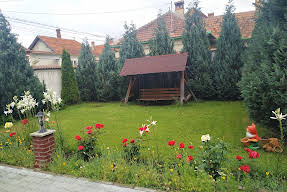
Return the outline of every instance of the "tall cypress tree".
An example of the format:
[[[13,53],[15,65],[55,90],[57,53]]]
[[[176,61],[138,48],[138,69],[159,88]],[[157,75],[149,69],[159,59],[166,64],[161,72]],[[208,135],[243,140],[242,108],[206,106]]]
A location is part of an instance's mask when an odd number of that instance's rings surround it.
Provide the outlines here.
[[[97,80],[96,77],[96,66],[95,59],[92,53],[91,52],[89,44],[86,40],[85,42],[82,43],[81,52],[78,60],[78,64],[76,72],[77,81],[80,94],[80,97],[82,101],[95,101],[97,96],[96,93]]]
[[[11,101],[13,96],[18,96],[23,95],[24,91],[30,91],[33,97],[35,97],[38,101],[41,99],[43,92],[43,87],[38,78],[34,75],[33,70],[26,58],[26,54],[24,48],[18,43],[15,35],[11,33],[11,29],[10,25],[0,11],[0,91],[1,89],[0,98],[0,116],[2,115],[6,104]]]
[[[64,49],[63,48],[62,57],[62,87],[61,96],[65,104],[75,104],[80,102],[80,96],[77,84],[76,77],[72,63],[70,58],[70,54]]]
[[[100,58],[99,62],[97,66],[97,82],[98,80],[97,87],[97,96],[98,100],[103,101],[116,100],[118,97],[117,91],[118,85],[117,67],[116,65],[115,54],[110,45],[110,39],[107,35],[103,51],[100,56]]]
[[[155,28],[154,33],[154,39],[153,37],[150,41],[149,39],[150,54],[151,56],[160,55],[170,54],[175,53],[174,48],[174,42],[170,37],[168,31],[166,27],[166,24],[163,16],[159,14],[158,16],[157,23],[157,28]]]
[[[137,36],[136,28],[134,24],[132,24],[129,26],[125,24],[124,27],[125,31],[122,42],[119,52],[120,56],[120,58],[118,62],[118,73],[119,73],[126,59],[128,59],[142,57],[145,55],[144,50],[142,45],[138,40],[136,36]],[[118,92],[121,98],[124,98],[128,85],[128,81],[126,77],[119,77],[119,83]]]
[[[205,24],[203,19],[203,15],[198,6],[199,3],[198,0],[195,0],[192,6],[189,10],[185,15],[185,29],[183,33],[183,48],[182,52],[188,52],[191,63],[191,65],[188,70],[188,79],[189,77],[188,84],[192,89],[196,96],[202,99],[211,99],[214,95],[215,91],[212,84],[211,67],[211,53],[209,49],[210,47],[209,41],[205,27]]]
[[[287,64],[287,48],[286,44],[287,38],[286,36],[287,32],[287,2],[280,0],[272,0],[274,1],[261,2],[260,10],[256,13],[258,14],[255,27],[247,49],[244,55],[244,64],[242,76],[239,86],[250,116],[254,120],[269,125],[275,124],[277,128],[277,122],[271,120],[270,117],[272,114],[270,111],[280,107],[283,113],[287,113]]]
[[[237,84],[241,78],[241,69],[243,65],[243,62],[241,58],[244,50],[244,44],[241,35],[240,29],[237,23],[234,13],[234,7],[232,4],[233,0],[229,0],[223,19],[221,30],[219,38],[216,43],[216,50],[214,60],[213,70],[214,74],[214,81],[216,89],[218,99],[227,100],[235,100],[240,99],[240,92],[239,88]]]

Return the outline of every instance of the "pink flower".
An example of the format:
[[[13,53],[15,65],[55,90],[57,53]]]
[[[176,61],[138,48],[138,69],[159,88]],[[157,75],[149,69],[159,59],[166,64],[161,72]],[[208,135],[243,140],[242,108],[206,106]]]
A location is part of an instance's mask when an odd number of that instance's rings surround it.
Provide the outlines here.
[[[250,167],[248,165],[244,165],[240,167],[240,170],[244,172],[249,173],[250,171]]]
[[[242,161],[242,156],[237,155],[236,158],[236,159],[240,161],[241,159]]]
[[[130,142],[130,143],[134,143],[135,141],[133,138]]]
[[[180,143],[179,146],[179,148],[184,148],[184,143]]]
[[[76,135],[75,138],[75,139],[79,141],[80,139],[81,141],[81,139],[80,135]]]
[[[169,145],[171,146],[175,145],[175,141],[171,140],[173,141],[169,141],[168,144]]]
[[[255,158],[259,158],[259,153],[255,151],[251,151],[249,154],[249,158],[251,159]]]
[[[28,123],[28,119],[23,119],[22,122],[23,125],[26,125]]]
[[[80,151],[84,149],[84,146],[78,146],[78,150]]]
[[[93,128],[92,126],[87,126],[86,129],[89,130]]]
[[[189,149],[193,149],[195,147],[191,145],[188,146]]]
[[[122,143],[125,143],[129,140],[125,138],[124,138],[122,141]]]
[[[181,159],[182,157],[181,153],[180,155],[179,153],[176,157],[176,158]]]
[[[245,151],[250,152],[251,152],[251,149],[247,148],[244,148]]]
[[[192,161],[193,160],[193,156],[188,156],[187,161],[188,162]]]

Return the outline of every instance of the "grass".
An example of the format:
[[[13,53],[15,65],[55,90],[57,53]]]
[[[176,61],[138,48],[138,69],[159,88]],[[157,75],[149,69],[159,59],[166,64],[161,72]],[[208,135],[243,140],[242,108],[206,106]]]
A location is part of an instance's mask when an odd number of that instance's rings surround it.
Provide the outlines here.
[[[155,106],[147,106],[131,104],[125,105],[118,102],[111,103],[85,103],[78,105],[70,106],[59,112],[58,116],[61,121],[60,123],[70,150],[75,151],[77,146],[74,137],[77,134],[86,126],[101,123],[105,124],[103,135],[100,136],[102,146],[106,146],[111,148],[115,147],[122,148],[121,142],[123,138],[131,139],[139,135],[138,129],[145,120],[151,117],[158,122],[155,139],[153,142],[157,144],[161,153],[164,154],[168,147],[167,142],[174,139],[177,143],[182,142],[189,144],[193,144],[195,147],[194,154],[201,143],[200,139],[202,134],[209,134],[214,138],[219,138],[228,143],[231,150],[229,154],[230,158],[235,158],[236,155],[246,155],[240,142],[240,138],[245,137],[246,127],[252,123],[248,118],[245,108],[242,102],[207,102],[189,103],[182,106],[177,105]],[[268,153],[260,149],[259,152],[261,156],[258,163],[268,170],[276,170],[276,165],[274,161],[275,157],[273,153]],[[257,129],[259,136],[269,136],[274,134],[258,124]],[[287,157],[286,152],[284,152],[280,169],[287,170]]]

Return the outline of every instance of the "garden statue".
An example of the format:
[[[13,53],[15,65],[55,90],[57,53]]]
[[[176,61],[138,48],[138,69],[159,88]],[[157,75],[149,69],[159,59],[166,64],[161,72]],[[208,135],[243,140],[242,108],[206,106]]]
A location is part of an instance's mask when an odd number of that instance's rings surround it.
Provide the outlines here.
[[[252,125],[247,127],[246,132],[246,137],[242,138],[241,141],[243,144],[245,146],[251,149],[252,150],[257,149],[259,148],[258,143],[261,139],[258,135],[257,132],[256,127],[254,123],[252,123]]]

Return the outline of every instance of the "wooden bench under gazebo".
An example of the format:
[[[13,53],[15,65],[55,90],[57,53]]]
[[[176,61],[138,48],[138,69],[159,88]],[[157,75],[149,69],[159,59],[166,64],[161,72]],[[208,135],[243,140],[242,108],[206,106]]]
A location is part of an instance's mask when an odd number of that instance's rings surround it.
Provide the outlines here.
[[[121,71],[120,76],[129,76],[129,84],[125,99],[125,103],[127,103],[130,97],[132,90],[138,101],[163,101],[180,100],[181,104],[185,101],[189,100],[191,96],[195,97],[190,89],[186,88],[190,93],[185,97],[185,86],[186,82],[185,78],[186,74],[186,70],[190,63],[187,53],[183,53],[181,54],[175,54],[155,56],[148,56],[140,58],[128,59],[127,58],[125,62]]]

